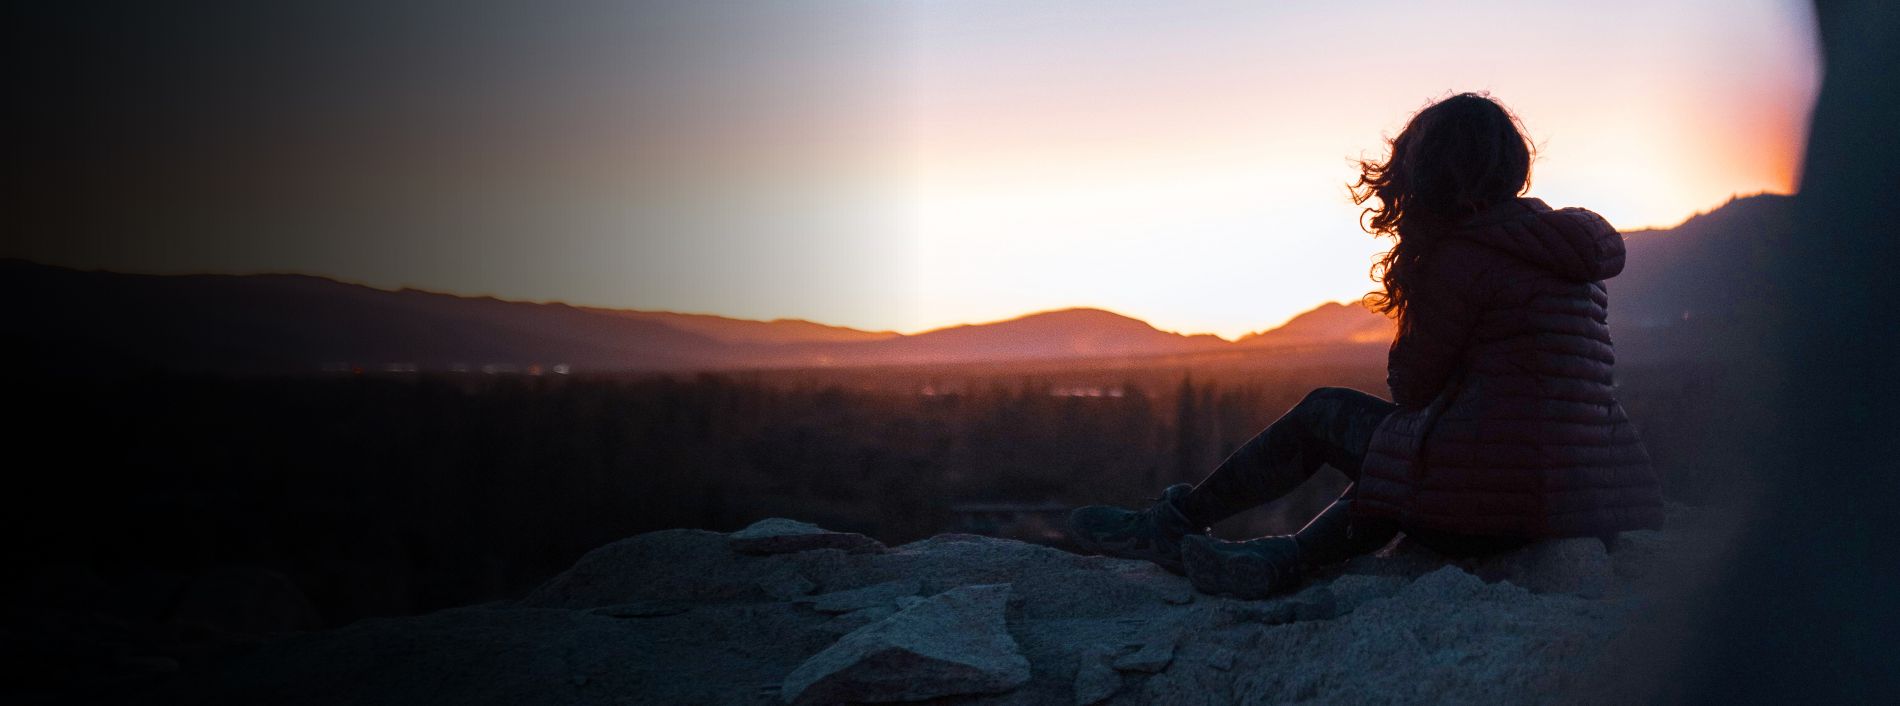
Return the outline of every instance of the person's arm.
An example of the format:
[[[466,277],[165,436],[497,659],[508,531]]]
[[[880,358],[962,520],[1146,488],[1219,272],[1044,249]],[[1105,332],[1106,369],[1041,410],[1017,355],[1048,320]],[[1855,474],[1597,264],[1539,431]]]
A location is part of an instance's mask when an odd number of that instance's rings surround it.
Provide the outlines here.
[[[1425,407],[1436,397],[1457,368],[1470,342],[1479,311],[1474,290],[1478,285],[1476,273],[1459,260],[1444,260],[1433,263],[1414,286],[1407,305],[1406,323],[1397,334],[1389,351],[1387,383],[1395,402],[1402,407]],[[1434,254],[1443,257],[1456,257],[1456,250],[1447,250]]]

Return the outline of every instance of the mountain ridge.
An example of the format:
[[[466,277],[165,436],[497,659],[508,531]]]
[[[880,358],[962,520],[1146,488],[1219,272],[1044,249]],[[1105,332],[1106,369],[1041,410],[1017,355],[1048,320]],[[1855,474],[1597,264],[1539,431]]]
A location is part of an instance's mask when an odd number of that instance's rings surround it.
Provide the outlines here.
[[[17,341],[64,342],[122,352],[121,363],[138,360],[153,367],[252,372],[315,371],[326,365],[414,365],[434,369],[474,368],[499,362],[516,368],[561,363],[592,370],[650,370],[912,364],[1121,356],[1160,356],[1218,350],[1233,344],[1214,335],[1167,332],[1134,317],[1095,307],[1072,307],[1032,312],[997,321],[947,326],[911,334],[864,330],[797,319],[751,320],[707,314],[615,309],[454,294],[414,288],[385,289],[301,273],[156,275],[77,269],[10,258],[0,261],[0,293],[14,311],[0,333]],[[93,359],[65,345],[57,358]],[[434,330],[441,345],[418,340],[420,329]],[[60,312],[21,303],[61,301]],[[508,338],[543,342],[539,351]],[[263,337],[245,345],[239,332]]]
[[[620,309],[460,295],[413,288],[384,289],[309,274],[153,275],[92,271],[0,259],[0,296],[9,315],[0,328],[16,364],[39,369],[79,366],[274,373],[386,367],[398,370],[530,370],[560,365],[579,371],[661,371],[911,365],[1105,358],[1135,358],[1339,347],[1366,348],[1390,342],[1392,321],[1351,303],[1328,302],[1274,327],[1227,340],[1210,334],[1186,334],[1159,329],[1146,321],[1097,307],[1074,307],[1037,311],[1002,320],[946,326],[910,334],[850,328],[799,319],[752,320],[708,314]],[[1628,267],[1613,281],[1612,329],[1625,359],[1654,360],[1681,357],[1746,357],[1778,295],[1765,275],[1773,250],[1791,229],[1791,196],[1740,196],[1671,228],[1627,231]]]

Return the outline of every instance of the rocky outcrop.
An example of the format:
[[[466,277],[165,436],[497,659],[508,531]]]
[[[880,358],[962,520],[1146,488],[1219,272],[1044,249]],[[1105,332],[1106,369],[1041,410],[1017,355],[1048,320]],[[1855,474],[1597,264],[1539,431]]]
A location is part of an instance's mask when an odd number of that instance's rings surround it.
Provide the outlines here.
[[[1475,564],[1473,573],[1488,581],[1509,581],[1536,593],[1569,593],[1594,598],[1603,596],[1610,588],[1615,573],[1606,543],[1594,537],[1543,542]]]
[[[850,552],[882,551],[886,548],[874,539],[861,534],[830,531],[811,524],[783,518],[768,518],[731,534],[728,539],[731,546],[735,551],[748,554],[775,554],[823,549],[838,549]]]
[[[1078,555],[1014,541],[951,533],[888,549],[860,535],[774,521],[734,535],[676,529],[637,536],[597,549],[520,601],[462,608],[411,618],[369,621],[266,643],[160,694],[166,702],[464,704],[681,703],[756,704],[929,701],[933,703],[1080,704],[1287,702],[1548,702],[1575,691],[1656,590],[1666,567],[1682,563],[1691,546],[1664,532],[1629,533],[1610,548],[1595,540],[1545,543],[1482,561],[1450,561],[1404,542],[1309,578],[1305,587],[1265,601],[1241,601],[1195,593],[1186,581],[1147,563]]]
[[[801,664],[786,677],[780,694],[792,703],[837,703],[917,701],[945,696],[1007,692],[1030,680],[1030,666],[1005,627],[1004,608],[1010,589],[1008,583],[958,587],[915,603],[890,616],[852,632]]]
[[[837,591],[807,598],[795,599],[793,601],[809,603],[818,612],[835,614],[848,613],[870,608],[906,608],[895,604],[901,599],[916,596],[922,584],[914,579],[901,579],[859,588]]]

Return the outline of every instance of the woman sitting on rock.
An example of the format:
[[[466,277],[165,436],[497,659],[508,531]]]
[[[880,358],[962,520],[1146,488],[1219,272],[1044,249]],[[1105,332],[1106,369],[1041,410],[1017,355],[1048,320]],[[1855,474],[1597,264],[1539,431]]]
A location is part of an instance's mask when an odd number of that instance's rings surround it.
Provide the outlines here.
[[[1069,533],[1084,549],[1105,555],[1149,560],[1190,578],[1201,591],[1252,598],[1279,591],[1296,582],[1302,570],[1379,549],[1401,531],[1439,552],[1460,557],[1509,549],[1545,537],[1612,537],[1620,531],[1661,526],[1663,505],[1645,448],[1615,395],[1605,280],[1623,270],[1623,237],[1599,215],[1581,208],[1555,209],[1526,196],[1532,152],[1514,116],[1488,97],[1466,92],[1423,108],[1394,140],[1384,163],[1363,161],[1353,200],[1370,206],[1368,232],[1395,240],[1373,271],[1383,290],[1367,295],[1369,305],[1399,322],[1389,353],[1387,381],[1394,403],[1350,388],[1318,388],[1227,458],[1197,485],[1174,484],[1144,511],[1090,505],[1071,512]],[[1206,536],[1208,526],[1286,494],[1325,464],[1344,472],[1353,482],[1341,497],[1296,533],[1231,543]]]

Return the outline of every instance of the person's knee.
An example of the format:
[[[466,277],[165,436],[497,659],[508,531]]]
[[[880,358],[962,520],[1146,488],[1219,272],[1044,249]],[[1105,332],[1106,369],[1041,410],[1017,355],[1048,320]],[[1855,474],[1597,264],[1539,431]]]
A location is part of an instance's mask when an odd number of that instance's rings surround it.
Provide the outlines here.
[[[1358,394],[1363,394],[1349,388],[1337,387],[1321,387],[1311,390],[1302,400],[1300,405],[1315,404],[1331,404]]]
[[[1311,433],[1313,429],[1324,426],[1341,407],[1344,392],[1351,392],[1345,388],[1329,387],[1321,387],[1310,391],[1293,407],[1288,411],[1286,417],[1294,421],[1295,425]]]
[[[1311,434],[1322,435],[1330,439],[1348,432],[1338,428],[1343,424],[1349,424],[1359,416],[1355,412],[1363,408],[1373,398],[1355,389],[1340,387],[1322,387],[1311,390],[1291,412],[1290,416],[1299,420],[1299,425]]]

